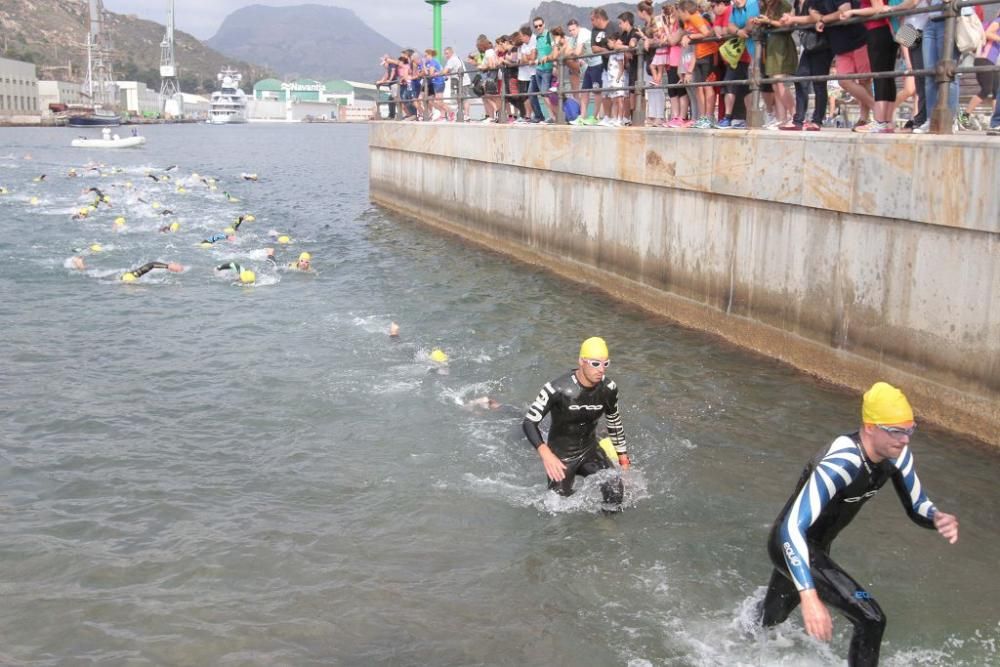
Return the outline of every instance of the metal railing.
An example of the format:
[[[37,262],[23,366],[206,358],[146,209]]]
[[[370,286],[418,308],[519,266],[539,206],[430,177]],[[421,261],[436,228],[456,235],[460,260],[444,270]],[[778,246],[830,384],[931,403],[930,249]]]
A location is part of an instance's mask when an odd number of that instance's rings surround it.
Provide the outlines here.
[[[630,120],[634,126],[643,126],[646,120],[646,96],[652,90],[691,89],[708,86],[715,87],[746,86],[750,97],[746,119],[749,129],[763,126],[763,110],[761,106],[761,85],[777,83],[786,84],[852,80],[865,82],[876,79],[933,76],[938,86],[937,102],[933,110],[928,110],[931,134],[952,134],[954,125],[954,116],[948,104],[949,88],[956,80],[957,75],[984,72],[1000,72],[1000,65],[960,67],[955,59],[957,50],[955,46],[956,24],[962,8],[990,4],[997,0],[945,0],[940,3],[915,8],[884,11],[871,16],[859,16],[824,23],[824,30],[839,26],[927,13],[940,13],[939,20],[944,22],[943,44],[953,46],[946,49],[934,67],[913,70],[824,75],[767,77],[762,76],[761,60],[767,35],[814,29],[813,24],[782,27],[750,27],[747,31],[754,46],[747,79],[740,79],[653,85],[645,81],[645,45],[582,55],[559,55],[553,63],[553,73],[558,73],[557,91],[533,91],[513,93],[507,90],[509,80],[501,76],[503,69],[517,69],[518,63],[509,63],[458,72],[439,72],[411,77],[421,81],[419,98],[393,98],[388,103],[401,107],[419,100],[424,121],[433,119],[429,91],[434,78],[451,78],[458,88],[447,97],[438,98],[456,103],[455,120],[463,122],[465,101],[482,98],[494,101],[499,107],[499,123],[509,123],[511,101],[527,104],[531,98],[555,95],[558,101],[553,106],[555,123],[565,123],[564,103],[568,96],[583,94],[603,95],[607,93],[623,91],[636,97]],[[627,86],[586,89],[570,89],[567,62],[605,56],[616,53],[625,53],[636,59],[637,78]],[[489,72],[496,73],[488,78],[498,86],[495,94],[466,95],[465,76],[480,75],[485,81]],[[398,80],[376,82],[377,98],[382,87],[396,85],[408,87],[411,83]],[[728,34],[722,37],[710,36],[692,42],[724,42],[736,36]],[[376,102],[376,120],[381,120],[381,106],[385,101]],[[584,116],[588,110],[581,109]]]

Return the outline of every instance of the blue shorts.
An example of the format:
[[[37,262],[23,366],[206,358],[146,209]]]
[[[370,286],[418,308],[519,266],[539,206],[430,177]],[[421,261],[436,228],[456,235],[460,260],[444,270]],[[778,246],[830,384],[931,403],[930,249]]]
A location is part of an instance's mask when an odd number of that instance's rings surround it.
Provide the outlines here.
[[[586,68],[581,88],[583,90],[600,89],[602,86],[602,79],[604,71],[603,65],[591,65]]]
[[[438,83],[433,83],[430,90],[435,95],[440,94],[444,92],[445,85],[443,81]]]

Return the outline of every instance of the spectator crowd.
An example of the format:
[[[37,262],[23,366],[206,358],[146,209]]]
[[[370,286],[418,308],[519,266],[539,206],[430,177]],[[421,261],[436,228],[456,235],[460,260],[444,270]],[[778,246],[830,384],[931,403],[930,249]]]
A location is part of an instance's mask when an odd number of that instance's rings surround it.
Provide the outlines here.
[[[746,129],[752,101],[748,81],[753,60],[759,61],[760,77],[773,80],[759,86],[767,130],[818,131],[825,126],[851,127],[856,133],[927,132],[939,92],[933,76],[912,75],[949,57],[964,64],[995,67],[1000,59],[1000,13],[991,5],[987,16],[982,5],[964,8],[956,20],[956,43],[945,45],[945,16],[938,10],[896,17],[885,12],[933,6],[932,0],[670,0],[658,5],[647,0],[612,19],[603,8],[592,10],[588,28],[574,20],[551,28],[541,15],[512,33],[491,38],[480,34],[474,49],[462,58],[449,46],[441,56],[433,49],[407,49],[395,57],[383,56],[384,76],[376,83],[390,90],[390,120],[455,122],[459,90],[464,120],[469,123],[476,100],[481,103],[484,123],[555,123],[560,107],[571,126],[630,126],[640,99],[645,105],[645,124],[652,127]],[[1000,72],[986,71],[962,76],[976,88],[960,110],[959,77],[950,85],[947,102],[959,130],[984,130],[1000,137]],[[838,80],[806,82],[781,80],[793,76],[836,76]],[[643,86],[644,96],[636,95],[636,81]],[[894,75],[877,78],[865,75],[882,72]],[[847,107],[853,109],[854,122],[848,122]]]

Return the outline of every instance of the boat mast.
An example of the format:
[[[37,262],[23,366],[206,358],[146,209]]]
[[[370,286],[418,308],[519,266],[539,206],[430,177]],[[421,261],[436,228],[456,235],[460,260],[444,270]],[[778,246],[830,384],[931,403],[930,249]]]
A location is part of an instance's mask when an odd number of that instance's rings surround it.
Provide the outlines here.
[[[93,103],[102,105],[109,104],[113,105],[115,101],[112,91],[114,84],[111,68],[111,44],[104,25],[104,9],[102,0],[89,0],[90,29],[88,36],[88,72],[86,86]]]
[[[161,61],[160,65],[161,85],[161,97],[165,105],[179,92],[179,83],[177,77],[177,71],[175,59],[174,38],[174,0],[168,0],[168,13],[165,36],[161,44]]]

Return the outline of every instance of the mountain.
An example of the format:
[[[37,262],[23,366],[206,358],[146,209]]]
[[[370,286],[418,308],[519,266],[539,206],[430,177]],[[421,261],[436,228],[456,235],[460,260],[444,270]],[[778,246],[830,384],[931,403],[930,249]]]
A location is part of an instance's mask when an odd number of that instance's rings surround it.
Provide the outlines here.
[[[577,6],[555,0],[546,0],[532,10],[527,22],[530,26],[531,20],[536,16],[541,16],[549,27],[564,26],[571,18],[575,18],[581,26],[587,28],[591,27],[589,16],[592,10],[599,6],[607,12],[613,26],[617,25],[617,16],[626,11],[636,14],[636,2],[626,3],[621,2],[604,4],[593,6]]]
[[[4,57],[30,61],[39,66],[38,77],[81,81],[86,75],[86,40],[89,27],[88,0],[1,0],[0,5],[0,51]],[[151,88],[159,90],[160,44],[165,33],[164,25],[129,15],[106,12],[105,25],[115,51],[113,57],[114,76],[121,80],[140,80]],[[270,74],[264,68],[231,59],[209,48],[187,33],[175,30],[175,52],[182,91],[208,93],[216,88],[216,76],[223,65],[230,65],[242,72],[245,80],[251,82]]]
[[[206,41],[210,46],[231,56],[260,62],[286,78],[307,77],[324,81],[337,78],[368,82],[378,79],[383,73],[378,61],[384,53],[399,54],[400,47],[370,28],[351,10],[336,7],[307,4],[298,6],[276,7],[253,5],[234,11],[225,18],[216,35]]]

